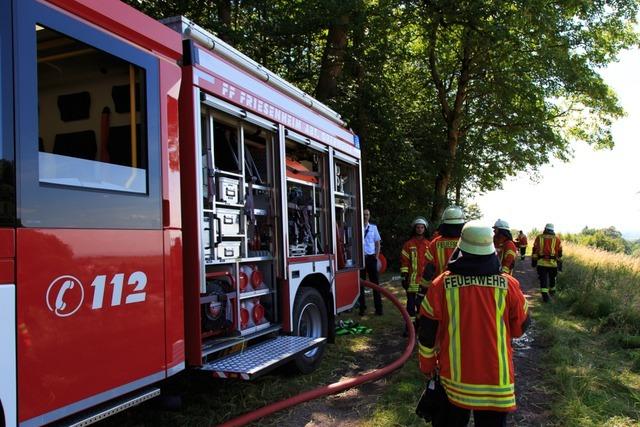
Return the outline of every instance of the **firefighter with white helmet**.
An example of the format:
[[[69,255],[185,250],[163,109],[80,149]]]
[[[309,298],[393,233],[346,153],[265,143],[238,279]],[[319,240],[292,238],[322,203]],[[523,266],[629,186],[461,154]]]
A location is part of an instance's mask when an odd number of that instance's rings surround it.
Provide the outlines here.
[[[438,379],[446,395],[438,399],[439,407],[433,409],[421,399],[416,412],[431,418],[433,427],[466,426],[473,411],[475,425],[492,426],[506,425],[507,413],[516,410],[514,367],[512,356],[511,339],[522,335],[529,324],[528,307],[518,281],[512,276],[502,273],[500,263],[495,252],[491,228],[473,221],[464,225],[458,245],[448,262],[447,271],[435,278],[421,304],[418,329],[419,367],[427,377]]]
[[[555,291],[555,284],[557,273],[562,270],[562,246],[561,239],[555,233],[554,225],[551,223],[546,224],[542,234],[536,237],[532,251],[532,266],[536,268],[539,277],[541,293],[544,302],[548,302]]]
[[[402,285],[406,292],[407,298],[406,308],[411,318],[415,319],[417,307],[419,308],[420,301],[418,295],[424,296],[424,291],[420,292],[420,284],[422,280],[423,271],[427,261],[429,245],[430,243],[426,236],[428,223],[424,217],[418,216],[412,221],[412,233],[410,238],[403,246],[400,258],[401,265]]]
[[[517,254],[517,249],[514,242],[508,222],[499,218],[493,226],[494,234],[494,243],[498,257],[501,263],[501,271],[508,274],[512,274]]]
[[[438,229],[438,235],[430,242],[428,259],[423,274],[423,288],[428,288],[432,279],[438,276],[446,270],[447,263],[450,257],[457,245],[463,227],[466,221],[462,208],[453,205],[446,208],[443,213],[441,219],[441,223]]]

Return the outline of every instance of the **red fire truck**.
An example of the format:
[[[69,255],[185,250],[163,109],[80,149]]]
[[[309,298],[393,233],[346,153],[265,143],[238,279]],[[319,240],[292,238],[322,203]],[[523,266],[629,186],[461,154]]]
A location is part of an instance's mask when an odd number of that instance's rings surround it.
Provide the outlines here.
[[[116,0],[0,0],[0,373],[0,424],[30,426],[74,419],[89,422],[157,395],[161,381],[189,367],[209,371],[216,377],[250,379],[286,362],[304,373],[315,369],[332,334],[334,315],[352,307],[358,295],[358,269],[362,264],[362,197],[359,141],[336,113],[188,20],[179,17],[160,23]]]

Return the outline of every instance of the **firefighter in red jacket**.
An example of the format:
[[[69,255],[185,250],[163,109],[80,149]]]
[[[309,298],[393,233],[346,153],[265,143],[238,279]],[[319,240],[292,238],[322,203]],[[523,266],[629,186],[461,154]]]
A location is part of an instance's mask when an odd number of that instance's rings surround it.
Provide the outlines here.
[[[515,263],[517,252],[517,250],[510,231],[509,225],[505,220],[499,219],[495,223],[493,228],[494,232],[494,243],[499,260],[501,264],[501,270],[503,273],[512,274]]]
[[[424,296],[425,291],[420,289],[424,268],[430,255],[428,254],[429,242],[425,235],[428,223],[424,217],[416,217],[412,223],[412,234],[410,238],[403,246],[400,259],[401,267],[402,285],[406,292],[407,298],[406,308],[411,318],[415,319],[416,312],[420,305],[420,300],[417,294]]]
[[[555,291],[555,283],[557,272],[562,270],[562,248],[561,239],[555,235],[553,223],[547,223],[542,234],[536,237],[532,251],[532,266],[536,268],[539,278],[542,297],[544,302],[548,302],[551,296]]]
[[[520,252],[520,259],[523,260],[525,259],[526,250],[528,243],[527,237],[523,232],[521,229],[518,236],[516,240],[517,247],[519,248]]]
[[[431,280],[439,275],[446,270],[448,260],[456,247],[465,221],[464,211],[459,206],[449,206],[444,211],[442,215],[442,221],[437,231],[437,236],[432,239],[429,246],[429,254],[427,264],[424,269],[422,286],[426,289],[430,284]]]
[[[448,263],[448,271],[434,279],[421,305],[419,319],[419,364],[421,371],[430,377],[437,373],[448,400],[442,404],[446,406],[432,415],[433,427],[466,426],[473,410],[475,426],[505,426],[507,412],[514,411],[516,407],[511,339],[522,335],[529,323],[527,302],[516,279],[509,275],[501,273],[501,267],[493,243],[491,228],[472,221],[464,226],[458,246]]]

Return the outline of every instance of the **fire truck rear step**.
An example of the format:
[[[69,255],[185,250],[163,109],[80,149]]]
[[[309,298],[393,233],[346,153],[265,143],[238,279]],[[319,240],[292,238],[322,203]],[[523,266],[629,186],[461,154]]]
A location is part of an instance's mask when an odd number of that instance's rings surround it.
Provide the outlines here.
[[[202,356],[208,356],[223,350],[243,344],[245,344],[250,341],[268,334],[273,334],[281,330],[281,325],[272,325],[268,327],[252,334],[241,336],[218,339],[212,341],[202,346]]]
[[[155,397],[159,396],[161,392],[159,388],[152,387],[143,389],[134,393],[109,401],[90,410],[70,417],[54,423],[53,426],[78,427],[86,426],[97,422]]]
[[[301,353],[307,352],[321,345],[327,340],[323,337],[316,338],[293,336],[281,336],[250,347],[246,350],[203,365],[202,370],[211,371],[214,376],[220,378],[237,378],[247,380],[253,379],[291,360]]]

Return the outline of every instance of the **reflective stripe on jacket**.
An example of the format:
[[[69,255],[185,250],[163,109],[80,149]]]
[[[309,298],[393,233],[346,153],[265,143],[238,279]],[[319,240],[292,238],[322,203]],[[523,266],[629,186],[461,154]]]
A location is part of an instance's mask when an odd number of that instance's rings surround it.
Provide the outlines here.
[[[525,322],[528,316],[528,305],[517,280],[509,275],[466,276],[453,274],[447,271],[434,280],[421,304],[420,315],[437,322],[437,337],[433,348],[419,342],[419,353],[420,369],[428,375],[439,365],[441,380],[450,401],[460,407],[479,410],[511,411],[516,409],[511,339],[522,335]]]
[[[543,267],[557,267],[557,260],[560,260],[562,256],[562,250],[561,239],[554,234],[544,234],[537,236],[537,237],[534,243],[532,254],[533,259],[537,261],[537,265]]]
[[[528,244],[528,241],[526,235],[523,235],[523,236],[516,239],[517,246],[520,247],[524,247],[526,248]]]
[[[508,239],[506,239],[500,243],[497,243],[496,247],[496,251],[502,267],[501,272],[511,274],[515,264],[515,260],[517,255],[517,249],[513,241]]]
[[[409,283],[408,292],[418,292],[425,265],[430,258],[430,255],[428,249],[430,244],[428,239],[416,236],[407,241],[402,248],[400,260],[401,262],[401,273],[407,273],[409,278]]]
[[[459,241],[459,237],[447,237],[439,236],[430,242],[429,250],[432,260],[429,260],[429,263],[433,264],[435,268],[434,278],[438,276],[446,270],[448,262]]]

